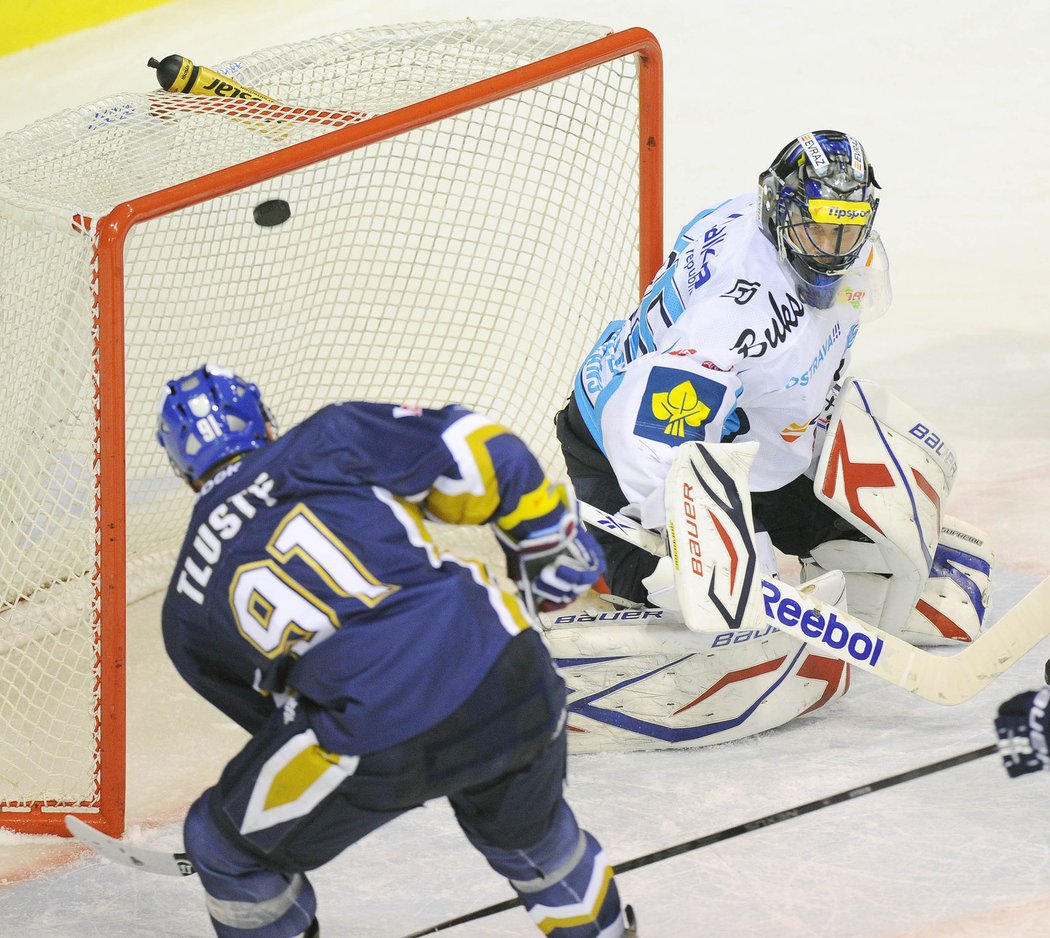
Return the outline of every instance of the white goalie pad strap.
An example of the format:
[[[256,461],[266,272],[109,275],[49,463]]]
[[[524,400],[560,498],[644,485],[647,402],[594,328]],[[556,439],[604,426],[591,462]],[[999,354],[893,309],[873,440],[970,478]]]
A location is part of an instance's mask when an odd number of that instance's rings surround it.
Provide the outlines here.
[[[814,479],[814,491],[818,498],[871,540],[879,556],[857,549],[864,556],[858,565],[842,566],[844,570],[888,575],[883,615],[900,629],[922,592],[933,560],[941,528],[942,511],[956,473],[956,458],[951,448],[911,409],[873,382],[848,377],[834,405]],[[833,567],[819,558],[814,550],[814,557],[825,570]]]
[[[764,624],[760,575],[748,481],[750,468],[758,449],[758,443],[737,444],[689,442],[679,446],[667,477],[665,497],[669,551],[674,568],[676,592],[686,626],[696,631],[754,628]]]
[[[820,549],[821,558],[819,562],[813,557],[803,558],[801,579],[803,583],[818,582],[830,572],[840,572],[843,577],[849,613],[863,621],[898,635],[905,620],[898,618],[895,628],[884,616],[890,577],[884,573],[867,572],[847,569],[848,557],[836,556],[835,547],[849,542],[826,542]],[[873,557],[880,558],[878,551],[872,548],[871,553]],[[905,610],[906,615],[910,615],[910,610]]]
[[[802,584],[800,590],[802,594],[814,599],[818,599],[844,612],[849,612],[846,582],[845,577],[841,570],[834,569],[823,573],[810,579]]]

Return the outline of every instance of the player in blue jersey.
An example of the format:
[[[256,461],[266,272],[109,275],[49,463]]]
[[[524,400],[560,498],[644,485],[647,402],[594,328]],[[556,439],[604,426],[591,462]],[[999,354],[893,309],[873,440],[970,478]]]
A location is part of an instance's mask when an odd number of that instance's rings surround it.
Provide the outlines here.
[[[596,838],[580,829],[562,793],[566,762],[565,691],[519,594],[502,589],[483,567],[439,551],[423,524],[424,518],[493,526],[529,604],[558,609],[584,593],[603,571],[602,551],[580,524],[563,490],[551,484],[525,445],[509,431],[460,406],[425,409],[353,401],[324,407],[280,438],[255,386],[225,369],[206,365],[168,384],[159,413],[158,437],[178,474],[199,494],[163,607],[163,632],[168,655],[192,687],[251,734],[250,741],[191,808],[185,823],[186,851],[199,871],[216,934],[225,938],[282,938],[318,934],[315,894],[306,875],[370,832],[431,798],[447,797],[468,839],[512,886],[541,931],[556,938],[612,938],[635,933],[630,915],[621,905],[610,865]]]

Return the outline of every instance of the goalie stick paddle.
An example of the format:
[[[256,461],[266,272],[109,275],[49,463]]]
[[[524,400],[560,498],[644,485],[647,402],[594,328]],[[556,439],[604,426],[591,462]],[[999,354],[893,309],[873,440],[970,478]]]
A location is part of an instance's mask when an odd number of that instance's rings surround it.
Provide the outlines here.
[[[1050,634],[1050,580],[1049,576],[962,650],[947,656],[923,649],[811,597],[783,581],[760,578],[761,598],[768,623],[804,642],[918,696],[941,705],[956,705],[972,698]],[[580,502],[580,513],[585,522],[661,557],[668,552],[660,537],[620,513],[610,514]]]
[[[618,875],[760,829],[912,780],[978,759],[997,752],[997,744],[993,743],[976,749],[828,796],[783,810],[713,833],[646,854],[614,866],[614,872]],[[403,938],[420,938],[511,909],[521,904],[520,899],[515,898],[491,905],[409,934]]]

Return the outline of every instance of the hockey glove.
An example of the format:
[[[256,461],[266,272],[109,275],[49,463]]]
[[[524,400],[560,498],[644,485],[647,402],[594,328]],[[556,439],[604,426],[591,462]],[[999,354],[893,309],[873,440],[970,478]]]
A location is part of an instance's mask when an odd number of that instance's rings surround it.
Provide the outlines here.
[[[584,594],[598,580],[605,568],[604,554],[592,535],[580,523],[574,510],[563,516],[557,528],[517,542],[497,530],[497,537],[507,557],[509,574],[522,593],[531,612],[549,612],[565,607]]]
[[[998,736],[999,753],[1010,778],[1042,770],[1050,770],[1050,753],[1047,746],[1050,741],[1047,712],[1050,701],[1050,686],[1037,692],[1031,691],[1020,694],[1006,701],[1000,706],[995,723]]]
[[[548,612],[563,608],[585,594],[603,573],[605,565],[603,552],[593,536],[582,526],[578,526],[574,537],[563,544],[559,552],[552,557],[544,558],[545,562],[530,582],[531,591],[540,612]],[[536,564],[527,560],[524,566],[527,575],[535,570]]]

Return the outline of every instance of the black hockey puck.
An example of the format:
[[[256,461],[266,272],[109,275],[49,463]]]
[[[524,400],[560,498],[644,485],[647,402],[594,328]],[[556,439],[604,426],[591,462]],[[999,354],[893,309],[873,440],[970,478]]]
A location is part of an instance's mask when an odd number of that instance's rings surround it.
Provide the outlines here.
[[[1044,667],[1044,680],[1047,685],[1050,685],[1050,659],[1048,659]]]
[[[291,213],[289,203],[280,199],[273,199],[261,203],[253,209],[253,217],[256,224],[262,227],[273,227],[281,224],[290,218]]]

